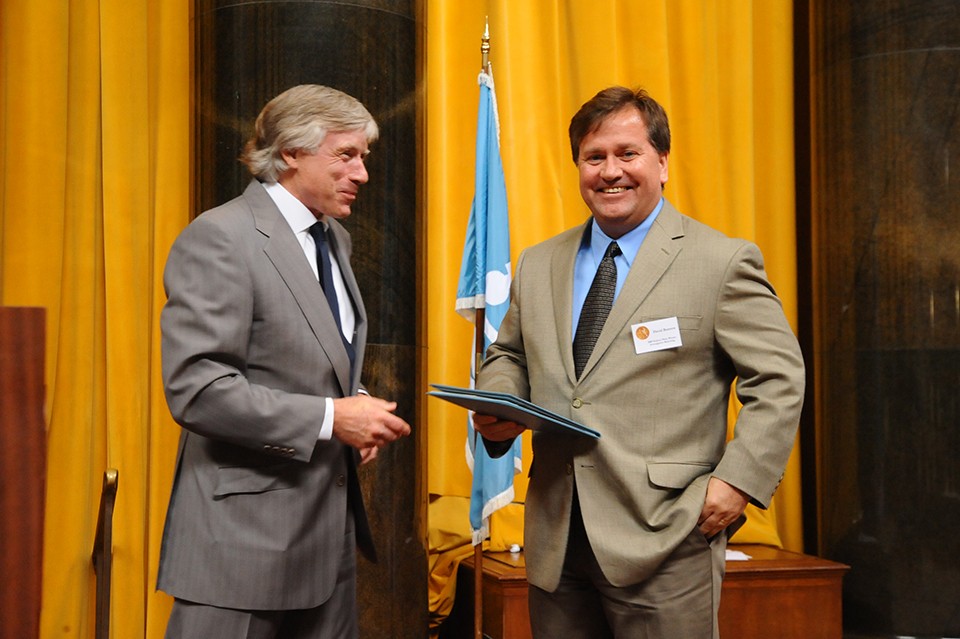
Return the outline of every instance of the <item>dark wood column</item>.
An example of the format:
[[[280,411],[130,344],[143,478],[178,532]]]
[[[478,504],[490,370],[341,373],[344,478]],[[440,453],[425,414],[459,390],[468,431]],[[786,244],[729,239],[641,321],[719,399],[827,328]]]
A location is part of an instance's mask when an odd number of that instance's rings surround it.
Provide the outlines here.
[[[949,0],[810,0],[811,200],[812,321],[819,492],[820,552],[853,567],[844,582],[845,627],[859,636],[960,636],[960,295],[960,3]]]
[[[359,559],[359,584],[361,637],[422,637],[427,635],[427,602],[425,536],[418,456],[418,429],[414,423],[416,399],[417,277],[416,126],[417,24],[415,0],[277,1],[196,0],[196,213],[238,196],[250,178],[237,159],[259,110],[272,97],[295,84],[314,83],[335,87],[362,101],[380,125],[380,139],[374,144],[367,164],[370,177],[345,224],[353,236],[353,264],[371,322],[363,380],[373,394],[399,401],[398,413],[414,426],[415,435],[382,451],[377,461],[359,470],[380,559],[376,566]]]

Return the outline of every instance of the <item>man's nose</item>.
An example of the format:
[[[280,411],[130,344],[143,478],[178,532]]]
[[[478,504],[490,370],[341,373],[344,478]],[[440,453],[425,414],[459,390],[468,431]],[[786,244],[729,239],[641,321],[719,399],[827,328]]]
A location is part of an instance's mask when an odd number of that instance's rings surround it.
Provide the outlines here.
[[[351,180],[359,184],[363,184],[367,182],[369,177],[364,161],[362,159],[358,159],[354,164],[351,174]]]
[[[603,180],[614,180],[620,177],[622,173],[622,169],[616,156],[611,155],[604,159],[600,166],[600,175]]]

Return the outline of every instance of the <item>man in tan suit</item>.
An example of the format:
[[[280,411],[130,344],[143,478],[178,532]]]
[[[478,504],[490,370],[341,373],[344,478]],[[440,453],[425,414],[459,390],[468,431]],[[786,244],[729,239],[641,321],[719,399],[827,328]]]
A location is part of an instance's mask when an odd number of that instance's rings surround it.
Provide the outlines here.
[[[359,101],[339,91],[318,85],[301,85],[283,92],[264,107],[242,158],[255,178],[241,196],[196,218],[174,242],[163,277],[168,299],[161,316],[163,375],[167,400],[174,418],[183,427],[161,552],[158,587],[176,598],[167,629],[167,638],[236,639],[357,638],[358,630],[356,595],[356,548],[373,560],[375,555],[356,472],[357,463],[375,458],[378,448],[410,433],[409,425],[393,413],[397,404],[358,392],[368,323],[350,263],[351,238],[338,221],[347,217],[367,174],[364,161],[377,134],[377,124]]]
[[[668,176],[669,126],[664,109],[645,92],[615,87],[602,91],[582,106],[569,125],[573,157],[579,169],[581,195],[593,215],[587,223],[526,250],[520,257],[511,292],[511,305],[477,378],[477,388],[513,393],[601,432],[600,440],[535,431],[525,514],[525,548],[533,634],[539,638],[706,639],[718,636],[716,620],[727,538],[740,525],[746,504],[767,507],[782,475],[795,436],[805,387],[802,356],[754,244],[728,237],[676,211],[660,194]],[[525,427],[480,414],[473,419],[489,450],[496,455]],[[729,394],[733,380],[742,405],[732,441],[725,443]]]

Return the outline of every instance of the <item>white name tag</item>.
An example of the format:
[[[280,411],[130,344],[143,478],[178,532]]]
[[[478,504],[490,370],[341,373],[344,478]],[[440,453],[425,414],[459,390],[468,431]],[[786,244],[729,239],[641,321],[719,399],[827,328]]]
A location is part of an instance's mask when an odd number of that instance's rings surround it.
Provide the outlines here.
[[[677,317],[659,319],[632,325],[631,330],[636,353],[639,354],[680,347],[682,343]]]

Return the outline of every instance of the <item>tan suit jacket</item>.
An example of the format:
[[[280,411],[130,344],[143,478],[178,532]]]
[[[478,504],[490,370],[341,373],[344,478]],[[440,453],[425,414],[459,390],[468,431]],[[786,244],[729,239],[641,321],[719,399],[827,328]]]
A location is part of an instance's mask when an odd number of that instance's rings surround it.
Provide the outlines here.
[[[748,493],[755,504],[766,508],[779,482],[794,440],[803,397],[804,367],[798,344],[764,272],[761,254],[754,244],[726,236],[680,213],[666,201],[637,255],[580,380],[575,379],[572,351],[572,284],[575,259],[585,227],[574,228],[523,252],[511,288],[511,305],[479,375],[477,387],[513,393],[600,431],[600,440],[535,432],[525,513],[525,553],[529,581],[548,592],[557,588],[564,557],[575,480],[587,535],[606,578],[617,587],[636,584],[650,577],[660,564],[697,525],[709,477],[713,475]],[[641,354],[636,353],[630,327],[643,321],[677,317],[682,341],[681,347]],[[736,376],[736,393],[743,403],[732,442],[725,443],[730,386]]]
[[[357,393],[368,322],[350,263],[350,236],[335,220],[330,222],[336,256],[357,315],[353,371],[330,308],[294,233],[260,183],[252,181],[241,197],[198,216],[177,239],[168,258],[164,279],[168,300],[161,315],[163,376],[168,403],[174,419],[183,427],[173,488],[162,543],[158,588],[176,597],[199,603],[244,610],[313,608],[327,600],[336,584],[350,504],[356,521],[358,546],[372,556],[373,548],[356,477],[354,452],[336,440],[317,442],[327,397],[338,398]]]

